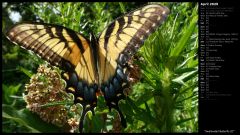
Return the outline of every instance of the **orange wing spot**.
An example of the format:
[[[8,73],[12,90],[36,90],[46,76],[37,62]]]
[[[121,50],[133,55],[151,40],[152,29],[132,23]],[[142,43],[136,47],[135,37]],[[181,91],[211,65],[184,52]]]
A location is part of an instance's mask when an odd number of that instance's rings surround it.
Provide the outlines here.
[[[102,92],[99,90],[96,92],[96,97],[101,96],[103,96]]]

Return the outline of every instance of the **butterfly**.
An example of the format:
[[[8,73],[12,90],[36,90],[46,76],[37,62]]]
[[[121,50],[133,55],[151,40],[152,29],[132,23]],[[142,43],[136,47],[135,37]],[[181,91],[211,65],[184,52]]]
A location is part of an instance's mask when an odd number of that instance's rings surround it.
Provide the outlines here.
[[[61,75],[67,84],[66,91],[73,94],[75,103],[80,103],[83,108],[80,120],[79,128],[82,133],[83,127],[84,116],[90,111],[94,114],[94,109],[97,105],[97,92],[102,92],[106,103],[110,111],[113,107],[117,111],[120,117],[121,124],[126,128],[126,121],[121,111],[118,106],[118,102],[126,97],[125,96],[122,90],[128,86],[129,80],[127,73],[128,62],[134,55],[144,42],[146,38],[160,26],[167,17],[170,11],[167,7],[156,4],[149,4],[126,14],[116,19],[111,23],[100,33],[98,37],[95,37],[94,34],[90,34],[90,40],[81,34],[70,29],[59,25],[33,22],[29,23],[20,23],[13,26],[7,33],[7,37],[10,41],[36,53],[43,59],[50,63],[51,65],[60,67],[63,71]]]

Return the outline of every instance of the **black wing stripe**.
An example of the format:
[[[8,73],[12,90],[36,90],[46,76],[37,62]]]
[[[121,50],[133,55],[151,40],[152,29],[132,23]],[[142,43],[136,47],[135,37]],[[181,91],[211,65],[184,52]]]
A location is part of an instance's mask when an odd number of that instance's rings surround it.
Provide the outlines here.
[[[36,45],[28,44],[27,44],[26,48],[28,49],[32,49],[30,50],[34,49],[36,47]],[[42,42],[43,40],[39,43],[42,43],[40,45],[42,46],[44,42]],[[38,39],[34,39],[34,40],[39,42],[39,40]],[[37,46],[36,51],[39,49],[39,46]],[[48,34],[43,34],[43,36],[47,35]],[[29,37],[31,37],[30,35]],[[44,39],[46,39],[45,37]],[[40,32],[40,31],[39,30],[39,32]],[[39,39],[39,36],[38,37]],[[49,38],[50,40],[50,37]],[[33,48],[33,47],[34,47],[34,48]]]
[[[35,46],[34,51],[37,51],[39,48],[41,44],[40,44],[38,40],[35,39],[31,36],[28,37],[32,39],[29,39],[33,42],[29,43],[28,47],[29,46],[30,47],[31,46]],[[42,36],[43,35],[39,36],[42,37]],[[37,31],[36,33],[38,33]],[[37,43],[38,43],[38,44],[37,45]]]
[[[28,35],[23,33],[26,33],[28,31],[23,31],[18,33],[14,36],[16,37],[13,37],[15,41],[16,40],[18,42],[20,42],[24,40],[24,39],[28,37]]]
[[[106,31],[105,35],[111,35],[112,32],[115,26],[115,22],[114,22],[111,24],[110,25]],[[104,47],[106,51],[108,49],[106,49],[108,44],[109,36],[108,37],[104,37]]]
[[[36,50],[38,50],[41,44],[40,43],[42,42],[39,42],[39,38],[40,39],[44,36],[46,35],[44,34],[41,35],[40,32],[43,30],[39,30],[36,34],[38,37],[38,39],[36,39],[30,36],[29,37],[33,38],[33,42],[31,44],[27,45],[26,44],[26,49],[27,49],[31,46],[36,46]]]
[[[51,30],[52,29],[46,26],[44,26],[45,29],[47,34],[51,37],[53,38],[54,36],[53,31]],[[65,38],[61,39],[64,40],[64,39]]]
[[[34,30],[36,31],[32,31],[34,32],[28,36],[27,36],[23,39],[21,40],[24,41],[24,39],[27,43],[31,44],[28,39],[28,38],[33,39],[31,36],[39,32],[39,30]],[[27,31],[23,31],[25,32],[29,31],[28,29]]]
[[[43,53],[38,52],[42,55],[43,58],[44,56],[44,54],[49,50],[50,50],[48,45],[45,45],[47,42],[51,40],[50,36],[48,39],[45,39],[47,40],[42,43],[41,44],[41,45],[38,51],[36,52],[40,51]],[[57,44],[53,45],[56,46],[56,45]],[[46,35],[47,35],[47,34],[46,33]]]
[[[110,35],[113,36],[117,35],[117,40],[116,40],[114,45],[117,47],[116,43],[119,38],[119,34],[118,36],[117,33],[120,33],[122,31],[123,27],[125,24],[126,23],[123,17],[122,17],[117,20],[119,24],[119,29],[118,29],[116,34],[115,35]]]
[[[30,36],[28,36],[24,37],[23,39],[20,39],[22,40],[18,42],[22,42],[22,43],[25,47],[30,46],[32,45],[30,44],[32,43],[28,42],[34,39]],[[36,34],[38,31],[34,32],[30,35]],[[26,32],[25,30],[24,32]],[[17,38],[17,35],[16,36]],[[24,43],[25,42],[27,43]]]
[[[46,57],[49,52],[54,52],[50,50],[52,49],[48,46],[46,46],[44,50],[42,52],[42,56]],[[56,47],[58,44],[56,42],[52,48]],[[45,43],[49,42],[53,39],[48,39]],[[61,43],[63,43],[62,41]],[[58,49],[60,49],[59,47]],[[56,52],[58,52],[57,50]],[[64,42],[64,44],[65,44],[65,43]]]
[[[117,20],[119,24],[119,28],[117,32],[118,33],[122,31],[124,24],[125,26],[125,22],[124,18],[120,18]],[[115,35],[116,35],[116,34],[115,33]]]
[[[128,16],[127,15],[128,19],[127,25],[131,24],[131,23],[133,19],[133,17],[132,16]]]
[[[80,50],[81,54],[83,54],[84,50],[82,43],[78,36],[77,36],[75,32],[66,31],[68,32],[66,33],[72,38],[74,42],[76,42]]]

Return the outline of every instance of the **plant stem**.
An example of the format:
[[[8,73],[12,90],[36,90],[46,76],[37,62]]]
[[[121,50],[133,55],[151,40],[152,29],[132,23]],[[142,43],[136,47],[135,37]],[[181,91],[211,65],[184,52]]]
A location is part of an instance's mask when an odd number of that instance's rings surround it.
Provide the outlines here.
[[[166,69],[163,74],[163,78],[162,85],[161,96],[157,95],[158,96],[154,96],[156,111],[156,117],[159,123],[159,128],[161,133],[164,132],[173,132],[174,122],[173,116],[174,112],[174,102],[172,96],[170,92],[170,82],[169,84],[170,79],[170,75],[168,69]]]

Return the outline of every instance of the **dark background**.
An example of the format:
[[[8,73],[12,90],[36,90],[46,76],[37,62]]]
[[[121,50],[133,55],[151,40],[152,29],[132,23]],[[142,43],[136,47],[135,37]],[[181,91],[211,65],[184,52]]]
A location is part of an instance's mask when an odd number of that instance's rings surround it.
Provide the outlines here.
[[[220,75],[220,79],[216,81],[210,81],[210,91],[216,91],[220,93],[227,93],[232,95],[230,96],[220,96],[212,97],[213,100],[204,99],[200,99],[199,108],[199,128],[201,133],[205,133],[209,131],[217,131],[217,133],[224,133],[222,132],[229,133],[239,133],[239,124],[235,124],[239,122],[239,92],[239,81],[238,77],[240,76],[239,65],[238,67],[239,59],[239,52],[240,48],[239,44],[239,40],[232,44],[223,44],[222,48],[212,55],[221,56],[225,60],[222,64],[222,69],[216,72]],[[210,18],[209,23],[210,21],[209,28],[211,33],[217,32],[222,33],[239,33],[239,19],[236,17],[239,16],[239,4],[235,2],[228,1],[226,2],[218,2],[218,7],[234,7],[234,12],[230,13],[228,18]],[[201,30],[198,31],[201,32]]]

